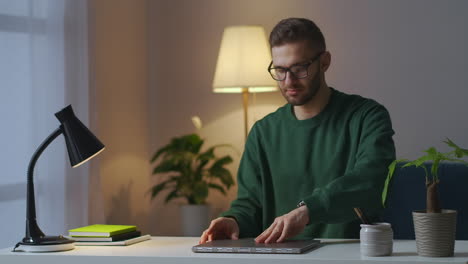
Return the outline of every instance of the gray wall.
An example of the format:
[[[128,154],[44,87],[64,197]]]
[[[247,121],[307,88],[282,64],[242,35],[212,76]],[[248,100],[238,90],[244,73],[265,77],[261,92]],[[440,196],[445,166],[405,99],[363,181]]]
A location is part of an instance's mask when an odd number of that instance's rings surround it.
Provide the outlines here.
[[[280,19],[293,16],[311,18],[323,29],[332,58],[332,65],[326,77],[329,85],[346,93],[354,93],[373,98],[386,106],[390,112],[396,133],[394,137],[399,157],[413,158],[429,146],[444,147],[442,142],[447,136],[464,147],[468,146],[465,100],[468,96],[467,60],[468,22],[468,1],[402,0],[387,1],[373,0],[325,0],[321,1],[247,0],[202,0],[196,1],[184,0],[162,1],[149,1],[149,68],[151,132],[150,136],[151,152],[174,136],[193,131],[189,116],[198,114],[204,122],[205,127],[202,133],[209,143],[232,143],[241,151],[243,147],[242,109],[240,95],[212,94],[211,87],[221,35],[225,26],[240,24],[261,24],[268,33]],[[250,105],[251,123],[285,103],[278,93],[256,94],[255,103]],[[227,198],[212,197],[211,202],[221,209],[226,208],[234,194],[233,190]],[[159,200],[153,209],[154,213],[176,214],[170,205],[163,207]],[[160,226],[153,231],[157,234],[175,231],[169,223],[160,222]],[[237,163],[231,168],[235,172]]]

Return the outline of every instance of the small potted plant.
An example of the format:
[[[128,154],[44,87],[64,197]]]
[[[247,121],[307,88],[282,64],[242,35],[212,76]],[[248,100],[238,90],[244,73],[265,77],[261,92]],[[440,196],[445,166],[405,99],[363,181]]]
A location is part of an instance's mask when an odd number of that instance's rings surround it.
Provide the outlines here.
[[[164,190],[169,191],[165,198],[165,203],[177,198],[181,198],[185,199],[188,205],[181,206],[182,223],[182,227],[184,235],[193,236],[198,236],[203,229],[205,229],[209,219],[209,208],[206,203],[210,188],[216,190],[225,195],[227,190],[235,183],[231,173],[225,166],[233,162],[233,158],[229,155],[219,157],[215,155],[215,150],[220,147],[230,146],[225,144],[212,146],[202,151],[204,141],[198,134],[194,133],[173,138],[170,143],[158,149],[151,159],[151,163],[155,164],[152,174],[158,176],[160,181],[150,189],[151,199],[155,198],[159,194]],[[195,124],[200,127],[199,119]]]
[[[466,161],[462,160],[463,156],[468,156],[468,149],[461,148],[449,139],[443,142],[453,149],[452,151],[443,153],[436,150],[436,148],[432,147],[424,151],[426,154],[414,160],[399,159],[392,162],[389,166],[389,170],[383,194],[383,201],[384,205],[389,183],[396,170],[397,166],[405,167],[414,166],[425,170],[426,198],[426,210],[421,210],[413,211],[413,218],[418,252],[419,256],[436,257],[453,256],[456,228],[456,210],[451,210],[441,209],[438,190],[439,178],[439,164],[444,161],[461,163],[468,165]],[[426,165],[429,161],[431,165],[429,170]]]

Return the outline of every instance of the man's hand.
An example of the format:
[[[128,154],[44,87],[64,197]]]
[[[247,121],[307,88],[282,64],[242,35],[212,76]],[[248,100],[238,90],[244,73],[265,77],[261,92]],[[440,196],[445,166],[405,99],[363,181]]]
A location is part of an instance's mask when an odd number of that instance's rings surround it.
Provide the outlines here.
[[[205,230],[200,238],[199,243],[200,244],[214,240],[221,239],[230,239],[237,240],[239,235],[239,228],[237,223],[235,219],[226,217],[220,217],[210,222],[210,226]]]
[[[276,218],[270,227],[266,229],[263,233],[258,236],[255,240],[258,243],[264,243],[281,242],[302,232],[305,227],[309,221],[309,218],[307,206],[302,206],[297,208],[286,214]]]

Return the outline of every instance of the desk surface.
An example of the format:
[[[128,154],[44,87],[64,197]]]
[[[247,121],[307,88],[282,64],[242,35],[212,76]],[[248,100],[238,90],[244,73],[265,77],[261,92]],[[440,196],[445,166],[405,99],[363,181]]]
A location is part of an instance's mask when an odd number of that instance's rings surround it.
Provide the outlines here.
[[[410,262],[421,263],[468,263],[468,241],[456,241],[455,256],[446,258],[433,258],[419,257],[416,253],[416,244],[414,240],[398,240],[394,241],[393,255],[385,257],[360,257],[359,240],[332,240],[328,239],[322,240],[323,246],[302,254],[293,255],[289,254],[235,254],[213,253],[193,253],[190,248],[198,242],[198,238],[192,237],[152,237],[151,240],[128,246],[78,246],[73,250],[64,252],[48,253],[33,253],[11,252],[12,248],[0,249],[0,263],[16,264],[21,263],[55,263],[80,264],[107,263],[118,264],[123,263],[142,264],[149,263],[153,264],[176,263],[202,264],[221,263],[225,264],[254,263],[266,263],[270,264],[281,263],[324,263],[328,264],[343,263],[377,263],[381,264],[392,263],[406,263]]]

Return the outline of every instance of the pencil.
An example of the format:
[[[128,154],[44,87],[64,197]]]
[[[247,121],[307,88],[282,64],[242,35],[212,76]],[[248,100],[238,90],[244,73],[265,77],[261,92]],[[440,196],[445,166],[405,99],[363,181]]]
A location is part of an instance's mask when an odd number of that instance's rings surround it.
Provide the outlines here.
[[[357,214],[363,224],[370,224],[369,220],[368,219],[361,209],[359,208],[354,208],[355,213]]]

